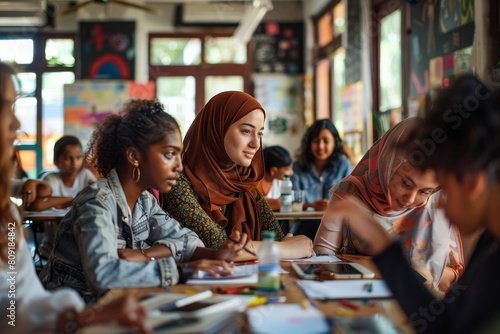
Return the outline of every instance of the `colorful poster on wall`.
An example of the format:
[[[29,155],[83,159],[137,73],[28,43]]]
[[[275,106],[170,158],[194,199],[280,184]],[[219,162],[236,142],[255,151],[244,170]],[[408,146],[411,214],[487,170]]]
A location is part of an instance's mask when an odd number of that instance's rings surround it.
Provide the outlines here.
[[[81,139],[83,145],[85,146],[89,140],[96,124],[107,116],[113,113],[117,113],[121,110],[123,103],[132,98],[155,99],[155,84],[153,81],[143,84],[130,81],[108,81],[82,80],[69,85],[64,85],[64,132],[74,135]]]
[[[258,26],[252,38],[254,66],[254,72],[259,73],[278,73],[299,74],[304,72],[303,63],[303,51],[304,27],[303,23],[290,23],[266,22]]]
[[[341,94],[342,102],[342,111],[343,129],[344,133],[349,132],[357,132],[363,130],[363,124],[362,101],[362,83],[363,82],[359,81],[355,83],[347,86],[343,89]]]
[[[451,0],[440,0],[440,30],[444,33],[455,29],[465,24],[473,21],[474,17],[474,0],[463,0],[457,1]],[[436,0],[427,0],[428,6],[433,6],[433,3],[436,3]]]
[[[438,79],[431,73],[431,59],[442,58],[443,86],[455,74],[456,68],[454,53],[465,48],[472,46],[475,28],[473,18],[473,0],[424,0],[410,6],[411,28],[410,43],[411,47],[410,78],[410,97],[420,96],[432,93],[431,79]]]
[[[134,79],[135,71],[135,22],[131,21],[118,21],[94,22],[84,21],[79,23],[80,52],[81,66],[80,78],[85,79]]]

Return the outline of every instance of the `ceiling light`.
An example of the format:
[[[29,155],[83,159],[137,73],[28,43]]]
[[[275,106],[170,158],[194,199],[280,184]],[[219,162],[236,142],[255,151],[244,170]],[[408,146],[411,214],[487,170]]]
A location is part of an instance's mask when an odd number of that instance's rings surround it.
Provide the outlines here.
[[[250,40],[255,30],[267,12],[273,9],[273,5],[271,0],[253,0],[252,5],[247,8],[240,23],[236,29],[232,37],[235,43],[242,44],[247,44]]]

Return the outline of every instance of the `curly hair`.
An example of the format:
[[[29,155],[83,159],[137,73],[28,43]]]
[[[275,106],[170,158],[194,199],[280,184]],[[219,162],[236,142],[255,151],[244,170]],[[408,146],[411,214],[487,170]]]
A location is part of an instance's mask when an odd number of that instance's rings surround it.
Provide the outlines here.
[[[101,175],[106,177],[111,170],[116,167],[126,163],[125,151],[129,148],[134,148],[146,156],[149,148],[164,139],[166,135],[180,130],[177,122],[172,116],[165,112],[163,105],[159,101],[153,100],[135,99],[127,102],[123,107],[123,112],[120,114],[112,114],[99,123],[91,138],[86,156],[87,162]]]
[[[15,221],[11,211],[11,200],[10,202],[11,189],[10,185],[15,166],[14,161],[12,158],[12,151],[3,146],[1,142],[0,151],[0,235],[0,259],[7,260],[7,254],[9,223],[15,223],[15,244],[17,248],[21,234],[20,223]],[[5,122],[5,116],[4,111],[6,108],[5,94],[7,84],[9,80],[12,81],[15,73],[14,69],[6,63],[0,62],[0,122]]]
[[[314,156],[312,152],[311,144],[314,139],[318,137],[320,132],[324,129],[329,130],[334,137],[335,145],[334,149],[327,161],[326,169],[334,166],[342,154],[346,155],[343,148],[342,141],[338,132],[332,121],[328,119],[322,119],[314,122],[308,129],[302,139],[301,146],[296,155],[297,163],[301,170],[308,172],[311,167],[310,163],[314,161]]]
[[[430,169],[453,173],[460,179],[468,172],[488,171],[497,182],[500,180],[500,89],[487,84],[472,74],[467,74],[457,78],[448,88],[441,91],[432,103],[430,108],[415,128],[407,141],[400,145],[409,149],[409,158],[413,165],[423,170]]]

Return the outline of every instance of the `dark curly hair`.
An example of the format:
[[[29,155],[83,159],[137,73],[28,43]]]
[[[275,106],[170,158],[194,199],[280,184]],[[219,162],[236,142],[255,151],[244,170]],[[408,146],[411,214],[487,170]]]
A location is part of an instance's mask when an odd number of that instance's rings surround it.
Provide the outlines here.
[[[487,84],[472,74],[467,74],[457,78],[448,88],[440,92],[419,124],[412,133],[406,143],[402,143],[410,152],[409,158],[413,165],[424,170],[429,169],[440,170],[454,174],[460,179],[468,172],[488,171],[493,179],[500,180],[500,89]]]
[[[342,154],[345,155],[341,139],[338,131],[330,119],[322,119],[314,122],[306,132],[302,140],[300,148],[296,156],[298,166],[304,171],[309,171],[311,167],[309,163],[314,162],[314,156],[312,152],[311,145],[312,141],[319,136],[319,134],[324,128],[330,131],[334,138],[335,144],[334,150],[328,159],[326,168],[330,168],[334,166]]]
[[[149,148],[158,143],[168,134],[180,130],[177,122],[172,116],[165,112],[163,105],[158,101],[154,100],[134,99],[124,104],[122,113],[118,114],[112,114],[99,123],[92,136],[87,154],[87,162],[101,175],[105,177],[114,168],[126,163],[125,152],[127,148],[134,148],[146,156]]]

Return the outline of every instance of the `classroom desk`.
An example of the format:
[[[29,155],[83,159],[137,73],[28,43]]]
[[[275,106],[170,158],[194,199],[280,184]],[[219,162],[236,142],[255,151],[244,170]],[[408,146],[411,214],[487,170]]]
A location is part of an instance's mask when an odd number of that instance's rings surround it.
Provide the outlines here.
[[[42,229],[44,222],[54,222],[59,223],[69,210],[70,209],[49,209],[51,210],[37,211],[24,211],[23,216],[23,224],[27,225],[31,229],[32,233],[34,251],[33,256],[33,260],[37,271],[41,270],[44,264],[41,257],[40,250],[40,243],[37,236],[37,232]]]
[[[53,221],[59,223],[66,214],[68,213],[69,209],[49,209],[51,210],[37,211],[24,211],[24,222],[32,222],[36,223],[40,222]]]
[[[396,301],[388,299],[384,300],[377,299],[374,303],[363,303],[360,301],[352,301],[360,306],[358,310],[347,310],[348,312],[357,316],[367,316],[377,314],[384,314],[391,320],[402,333],[414,333],[413,329],[408,325],[406,317]],[[288,290],[280,290],[280,295],[286,296],[286,303],[300,303],[306,298],[303,292],[295,283],[298,278],[291,267],[291,262],[286,262],[282,261],[281,265],[283,269],[289,272],[289,274],[281,274],[281,281],[288,286]],[[154,288],[115,289],[111,290],[98,302],[98,304],[105,304],[126,292],[134,294],[140,297],[153,292],[165,292],[165,289],[158,287]],[[314,300],[314,304],[328,317],[345,315],[346,308],[340,305],[339,301],[326,301]],[[213,285],[190,285],[181,284],[171,287],[170,292],[177,293],[186,293],[186,291],[194,291],[199,292],[208,289],[214,290],[217,287]],[[369,269],[376,273],[376,278],[380,276],[369,257],[364,256],[347,255],[339,257],[346,261],[350,260],[364,265]],[[245,320],[240,333],[250,333],[249,327]],[[230,285],[234,287],[238,285]]]
[[[297,220],[315,220],[319,221],[323,218],[324,211],[302,211],[298,212],[274,212],[275,216],[277,219],[284,233],[287,234],[291,229]],[[313,235],[309,237],[314,238]]]
[[[320,219],[323,217],[324,211],[302,211],[300,212],[275,212],[275,217],[279,220],[292,220],[311,219]]]

